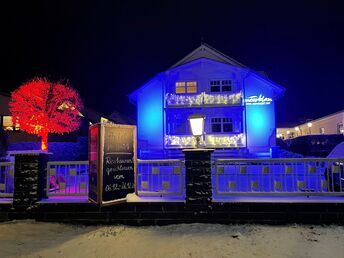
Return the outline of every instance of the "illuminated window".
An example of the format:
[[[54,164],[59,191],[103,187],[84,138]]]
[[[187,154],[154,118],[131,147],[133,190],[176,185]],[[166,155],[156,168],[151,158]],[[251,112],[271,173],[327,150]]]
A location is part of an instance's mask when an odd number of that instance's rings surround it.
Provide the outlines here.
[[[210,83],[210,91],[213,92],[227,92],[232,91],[232,81],[230,80],[211,80]]]
[[[186,82],[176,82],[176,92],[177,94],[188,93],[197,93],[197,82],[195,81],[190,81]]]
[[[197,82],[195,81],[189,81],[191,82],[187,82],[187,93],[197,93]]]
[[[3,129],[7,131],[13,131],[13,126],[12,117],[10,116],[3,116]]]
[[[176,82],[176,93],[178,94],[185,93],[185,82]]]
[[[233,125],[232,118],[212,118],[211,120],[211,124],[212,132],[215,133],[219,133],[223,132],[225,133],[229,132],[233,132]]]
[[[325,134],[325,129],[326,128],[322,127],[320,129],[320,134]]]
[[[339,134],[343,134],[344,132],[344,130],[343,123],[338,123],[337,126],[337,133]]]

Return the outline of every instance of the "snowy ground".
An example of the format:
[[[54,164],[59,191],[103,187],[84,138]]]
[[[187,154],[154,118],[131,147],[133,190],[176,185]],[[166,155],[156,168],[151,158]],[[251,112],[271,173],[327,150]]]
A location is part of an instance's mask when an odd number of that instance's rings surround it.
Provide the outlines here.
[[[334,257],[339,258],[344,257],[344,226],[301,226],[297,225],[281,226],[239,225],[184,224],[159,227],[155,226],[147,227],[134,227],[118,225],[110,226],[92,226],[70,225],[54,223],[43,223],[32,221],[19,221],[15,222],[0,223],[0,257],[111,257],[145,257],[149,258],[188,257],[282,257]]]

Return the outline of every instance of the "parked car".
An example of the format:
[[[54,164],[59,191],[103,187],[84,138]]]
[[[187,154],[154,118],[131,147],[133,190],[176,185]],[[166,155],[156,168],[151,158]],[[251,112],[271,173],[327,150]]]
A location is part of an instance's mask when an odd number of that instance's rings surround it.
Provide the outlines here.
[[[325,177],[328,182],[329,186],[329,190],[333,192],[338,192],[343,191],[344,193],[344,166],[343,162],[335,162],[333,163],[328,165],[325,170]],[[327,157],[328,158],[344,158],[344,142],[342,142],[335,147]]]

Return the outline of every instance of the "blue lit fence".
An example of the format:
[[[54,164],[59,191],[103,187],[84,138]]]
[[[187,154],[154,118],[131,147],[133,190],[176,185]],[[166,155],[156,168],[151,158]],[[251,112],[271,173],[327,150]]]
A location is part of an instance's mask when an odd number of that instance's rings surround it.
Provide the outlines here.
[[[14,183],[14,163],[12,162],[0,162],[0,197],[13,197]]]
[[[137,186],[137,192],[139,196],[183,196],[184,182],[184,176],[185,170],[183,164],[181,160],[138,160],[137,179],[136,178]]]
[[[213,181],[214,185],[214,197],[221,197],[231,195],[268,195],[272,194],[281,195],[344,195],[344,171],[343,167],[344,159],[312,158],[302,158],[298,159],[268,159],[264,160],[254,159],[219,159],[215,161],[215,168]]]
[[[47,195],[50,196],[88,196],[88,177],[89,161],[63,161],[61,162],[48,162],[47,175]]]

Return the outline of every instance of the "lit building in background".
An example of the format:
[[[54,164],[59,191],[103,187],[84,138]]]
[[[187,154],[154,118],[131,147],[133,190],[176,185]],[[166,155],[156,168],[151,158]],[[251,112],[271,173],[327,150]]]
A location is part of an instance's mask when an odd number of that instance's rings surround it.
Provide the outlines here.
[[[325,135],[338,134],[344,134],[344,126],[343,128],[344,120],[344,110],[337,112],[317,119],[308,121],[308,122],[296,125],[295,127],[281,127],[277,128],[276,135],[278,138],[285,139],[289,139],[294,138],[299,136],[310,135],[322,135],[327,134]],[[289,130],[289,134],[287,133]]]
[[[188,121],[189,115],[200,114],[205,116],[204,134],[200,141],[200,146],[215,149],[215,155],[238,156],[244,156],[250,153],[256,154],[269,153],[271,147],[275,146],[276,133],[275,118],[275,101],[284,94],[285,89],[267,78],[266,74],[254,71],[235,60],[207,45],[202,45],[164,72],[160,73],[129,95],[129,100],[137,106],[138,144],[139,158],[177,157],[181,155],[181,149],[195,147],[196,141],[192,135]]]

